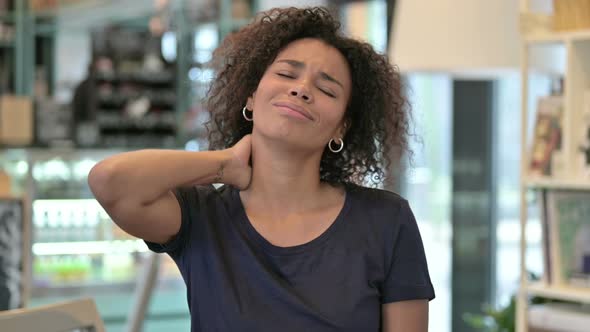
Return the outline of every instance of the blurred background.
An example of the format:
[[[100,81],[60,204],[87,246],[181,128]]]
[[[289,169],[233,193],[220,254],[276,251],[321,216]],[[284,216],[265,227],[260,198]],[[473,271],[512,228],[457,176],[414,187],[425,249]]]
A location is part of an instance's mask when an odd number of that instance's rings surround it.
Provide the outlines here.
[[[590,89],[589,25],[582,14],[578,25],[569,24],[573,15],[557,26],[554,20],[559,1],[473,0],[303,0],[0,0],[0,196],[7,201],[24,199],[19,217],[31,226],[22,228],[22,258],[16,266],[23,284],[19,292],[6,290],[2,310],[34,306],[87,296],[94,299],[108,331],[128,331],[132,325],[146,331],[188,331],[190,324],[184,283],[170,257],[150,254],[144,244],[118,228],[92,197],[87,185],[87,173],[100,160],[115,153],[143,148],[165,148],[198,151],[208,149],[204,124],[209,118],[203,99],[214,73],[208,66],[212,53],[226,35],[251,22],[256,13],[273,7],[318,5],[327,6],[342,22],[345,33],[369,42],[401,69],[413,110],[412,158],[388,171],[397,179],[382,186],[399,192],[409,200],[419,224],[437,297],[430,305],[430,331],[513,331],[516,318],[513,299],[527,282],[518,278],[529,273],[535,278],[544,274],[543,221],[538,190],[575,184],[581,189],[590,190],[590,173],[561,171],[572,176],[568,181],[528,187],[522,175],[540,97],[565,95],[571,81],[576,93]],[[486,308],[504,315],[513,329],[502,330],[501,322],[486,313]],[[590,3],[582,0],[578,12],[590,14]],[[574,302],[588,303],[590,298],[584,290]],[[575,153],[588,153],[588,145],[580,144]],[[543,173],[541,179],[558,174],[559,166],[554,166],[553,173]],[[0,246],[7,265],[9,248]],[[575,75],[577,81],[565,80],[567,72]],[[590,103],[579,96],[580,108]],[[523,291],[521,299],[528,303],[529,294]],[[0,273],[0,284],[8,279]],[[562,160],[564,165],[578,157]],[[588,165],[579,161],[579,170]],[[10,208],[0,204],[0,212]]]

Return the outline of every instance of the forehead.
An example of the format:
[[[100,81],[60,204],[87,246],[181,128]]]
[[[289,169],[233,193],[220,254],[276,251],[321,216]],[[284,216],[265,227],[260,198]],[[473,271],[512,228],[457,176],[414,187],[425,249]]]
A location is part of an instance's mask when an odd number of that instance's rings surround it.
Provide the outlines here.
[[[327,72],[329,74],[337,75],[341,79],[350,78],[348,63],[342,54],[334,47],[318,39],[308,38],[303,38],[290,43],[279,53],[274,61],[288,59],[303,62],[306,66]]]

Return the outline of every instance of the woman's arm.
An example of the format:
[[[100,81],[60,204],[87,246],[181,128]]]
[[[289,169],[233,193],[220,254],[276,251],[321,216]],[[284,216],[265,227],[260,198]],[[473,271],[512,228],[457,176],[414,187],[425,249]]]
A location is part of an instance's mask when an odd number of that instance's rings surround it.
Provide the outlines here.
[[[384,304],[382,306],[382,332],[424,332],[428,331],[428,300],[413,300],[409,301],[403,301]]]
[[[241,188],[248,186],[251,172],[248,163],[250,151],[250,139],[247,135],[231,149],[216,151],[195,152],[168,150],[143,150],[119,154],[103,160],[93,167],[88,176],[88,183],[95,197],[115,222],[125,231],[134,236],[156,243],[164,243],[171,239],[180,229],[181,219],[180,207],[172,191],[176,187],[193,184],[208,184],[218,182],[228,183]]]

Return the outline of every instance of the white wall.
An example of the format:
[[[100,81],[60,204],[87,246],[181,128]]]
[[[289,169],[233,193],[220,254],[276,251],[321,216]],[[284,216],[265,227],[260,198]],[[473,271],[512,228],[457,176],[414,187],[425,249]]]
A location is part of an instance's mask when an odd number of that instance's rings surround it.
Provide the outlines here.
[[[531,11],[543,13],[551,13],[553,10],[553,0],[525,0],[528,1],[529,6],[529,10]]]
[[[520,43],[518,25],[518,2],[513,0],[476,1],[470,0],[399,0],[396,5],[394,24],[392,28],[392,62],[398,64],[401,70],[416,71],[439,70],[443,71],[490,68],[516,68],[519,64],[519,55]]]
[[[258,0],[258,6],[260,11],[266,10],[277,7],[296,7],[317,6],[326,6],[328,2],[325,0]]]

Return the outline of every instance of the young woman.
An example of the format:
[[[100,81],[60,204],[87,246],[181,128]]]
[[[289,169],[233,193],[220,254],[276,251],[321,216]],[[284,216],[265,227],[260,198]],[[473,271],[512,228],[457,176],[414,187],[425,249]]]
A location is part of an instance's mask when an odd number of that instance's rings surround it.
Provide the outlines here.
[[[258,20],[226,38],[216,53],[217,76],[211,87],[208,106],[212,118],[209,138],[212,150],[200,152],[145,150],[116,155],[97,164],[89,174],[89,183],[95,196],[117,224],[129,233],[145,240],[151,250],[168,253],[176,262],[186,283],[193,331],[427,331],[428,303],[434,296],[419,230],[407,201],[395,193],[363,186],[378,185],[387,169],[407,148],[408,122],[407,104],[401,90],[399,75],[382,55],[377,54],[370,45],[343,36],[339,31],[339,23],[323,8],[269,10]],[[225,184],[216,189],[212,183]]]

